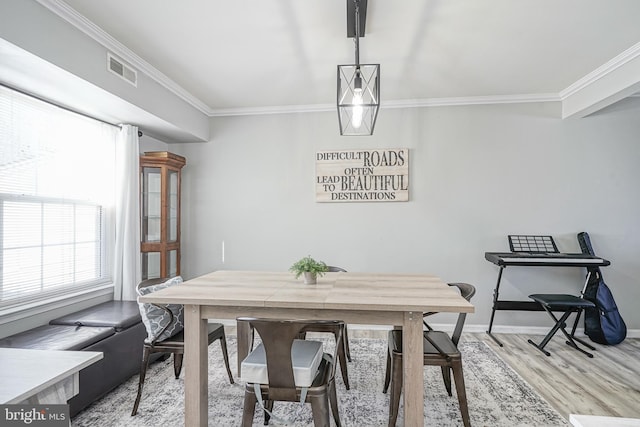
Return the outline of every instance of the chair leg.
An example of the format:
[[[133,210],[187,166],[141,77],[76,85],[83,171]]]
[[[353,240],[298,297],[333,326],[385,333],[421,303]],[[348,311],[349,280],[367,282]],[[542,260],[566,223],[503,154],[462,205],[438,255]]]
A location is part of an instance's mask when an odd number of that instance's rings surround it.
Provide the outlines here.
[[[450,367],[446,366],[441,366],[443,380],[445,385],[445,387],[449,396],[452,396],[451,379],[451,371]]]
[[[542,305],[545,310],[556,323],[540,344],[537,344],[529,338],[528,342],[533,345],[549,357],[550,353],[544,349],[544,348],[551,339],[560,329],[567,339],[566,343],[575,349],[581,352],[590,358],[594,355],[584,350],[577,345],[574,340],[577,339],[569,335],[565,329],[566,325],[566,321],[570,315],[575,311],[573,310],[565,311],[559,319],[553,314],[553,312],[544,305]]]
[[[344,348],[345,353],[348,361],[352,362],[350,351],[348,335],[347,330],[347,326],[345,325],[343,338]]]
[[[314,423],[314,427],[330,427],[330,420],[329,405],[328,396],[325,392],[325,394],[319,395],[307,396],[311,404]]]
[[[390,382],[391,376],[391,356],[389,351],[387,351],[386,365],[385,374],[385,378],[383,390],[383,393],[387,393]]]
[[[593,354],[579,347],[576,342],[577,341],[583,344],[592,350],[596,349],[582,340],[578,338],[573,336],[573,331],[571,335],[568,333],[563,325],[560,330],[565,336],[567,340],[566,344],[581,352],[586,355],[590,358],[593,358]],[[579,316],[580,311],[577,315]]]
[[[339,415],[336,390],[335,381],[331,381],[329,384],[329,396],[330,404],[334,420],[337,427],[341,427],[341,423]]]
[[[242,427],[252,427],[255,410],[255,406],[257,402],[256,396],[252,390],[245,389],[243,408]]]
[[[234,385],[234,381],[230,368],[227,348],[226,337],[223,330],[222,338],[221,336],[220,340],[221,348],[225,365],[230,383]]]
[[[582,313],[585,310],[581,309],[577,311],[577,312],[572,329],[570,335],[572,339],[580,343],[586,347],[592,350],[596,350],[596,348],[583,340],[577,337],[575,337],[575,333]]]
[[[263,401],[264,409],[263,413],[264,419],[264,425],[268,425],[270,421],[271,415],[269,414],[273,412],[274,401],[272,400],[265,400]]]
[[[462,360],[452,361],[452,366],[453,374],[455,382],[456,390],[458,396],[459,406],[463,421],[464,427],[471,427],[468,409],[468,405],[466,395],[466,391],[463,372],[462,364]]]
[[[143,350],[143,357],[141,362],[139,378],[138,390],[131,416],[136,416],[137,412],[140,401],[147,369],[150,355],[150,349],[145,346]]]
[[[545,355],[550,356],[550,353],[543,349],[546,345],[559,329],[563,327],[565,322],[570,315],[572,311],[567,311],[562,315],[560,319],[557,319],[550,310],[548,310],[543,304],[543,307],[547,312],[554,320],[556,322],[552,328],[549,332],[544,338],[540,344],[537,344],[530,339],[529,338],[528,342],[533,345],[545,354]]]
[[[572,333],[570,336],[573,341],[576,341],[580,343],[584,346],[592,350],[596,350],[596,348],[583,340],[577,337],[575,337]]]
[[[403,376],[403,365],[401,357],[391,357],[392,361],[391,366],[391,387],[389,409],[389,427],[395,426],[397,421],[398,414],[403,381],[402,374]]]
[[[174,369],[175,378],[178,379],[180,375],[182,367],[183,358],[183,354],[181,353],[174,353],[173,355]]]
[[[338,356],[340,367],[342,377],[346,390],[350,390],[350,386],[348,376],[344,345],[341,343],[337,343],[338,347]]]

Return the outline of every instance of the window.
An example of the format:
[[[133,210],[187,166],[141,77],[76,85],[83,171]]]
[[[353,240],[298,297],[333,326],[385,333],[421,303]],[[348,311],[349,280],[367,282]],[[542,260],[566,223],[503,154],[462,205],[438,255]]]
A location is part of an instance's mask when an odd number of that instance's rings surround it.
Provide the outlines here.
[[[111,283],[111,264],[114,193],[114,164],[116,128],[51,105],[0,86],[0,310],[36,301],[62,297],[97,288]]]

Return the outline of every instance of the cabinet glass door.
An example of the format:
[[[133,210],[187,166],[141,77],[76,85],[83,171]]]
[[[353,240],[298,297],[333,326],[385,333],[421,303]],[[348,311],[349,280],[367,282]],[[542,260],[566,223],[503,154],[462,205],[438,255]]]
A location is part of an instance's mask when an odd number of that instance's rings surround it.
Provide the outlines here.
[[[160,168],[145,167],[143,170],[142,183],[143,181],[142,198],[142,242],[159,242],[161,239],[162,220],[161,185],[162,177]]]
[[[176,171],[170,170],[168,174],[169,185],[168,186],[168,193],[169,207],[168,218],[169,222],[168,226],[168,241],[175,242],[178,238],[178,212],[179,204],[178,200],[179,194],[179,189],[178,172]]]
[[[160,252],[148,252],[142,254],[142,280],[162,277],[161,274],[161,256]]]

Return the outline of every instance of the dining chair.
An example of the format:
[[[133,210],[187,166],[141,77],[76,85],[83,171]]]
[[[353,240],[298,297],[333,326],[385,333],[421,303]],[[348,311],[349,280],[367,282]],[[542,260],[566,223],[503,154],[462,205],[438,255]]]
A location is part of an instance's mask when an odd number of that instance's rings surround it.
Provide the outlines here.
[[[184,309],[183,305],[174,304],[160,305],[162,304],[139,303],[140,312],[147,331],[147,337],[143,344],[143,356],[140,368],[138,390],[131,416],[136,415],[139,405],[149,363],[150,356],[155,353],[164,353],[173,354],[174,373],[177,380],[181,372],[184,352],[184,323],[183,319]],[[230,384],[234,383],[229,364],[227,346],[224,325],[217,323],[208,323],[208,345],[219,339]],[[137,295],[145,295],[181,283],[183,279],[179,277],[171,279],[163,278],[148,279],[141,282],[136,286]]]
[[[322,333],[332,333],[336,339],[336,344],[340,342],[343,348],[337,352],[343,382],[346,390],[350,390],[350,384],[348,376],[347,360],[351,363],[350,349],[348,341],[347,329],[346,324],[342,333],[341,341],[338,341],[333,326],[319,323],[315,325],[310,325],[306,330],[307,332]],[[348,271],[340,267],[332,266],[328,266],[328,272],[345,272]],[[251,329],[249,340],[250,340],[250,349],[252,351],[254,339],[253,328],[249,328]],[[303,333],[297,338],[305,339],[305,333]],[[237,325],[240,321],[237,318]]]
[[[451,382],[451,370],[453,373],[460,410],[465,427],[471,427],[468,410],[462,365],[462,357],[458,345],[466,317],[466,313],[460,313],[451,336],[445,332],[435,330],[423,320],[427,329],[423,334],[423,364],[440,366],[444,383],[448,394],[452,397]],[[389,426],[395,426],[397,420],[403,379],[402,352],[402,329],[393,329],[389,333],[387,360],[383,393],[386,393],[391,385],[389,409]],[[465,283],[449,283],[449,286],[457,287],[462,297],[469,301],[477,291],[473,285]],[[424,313],[424,317],[432,316],[434,312]]]
[[[335,362],[340,345],[335,346],[333,355],[324,352],[322,342],[298,339],[299,336],[318,324],[323,324],[328,328],[333,327],[340,341],[345,322],[334,320],[290,320],[255,318],[238,318],[239,321],[247,322],[259,335],[261,342],[242,362],[242,377],[246,382],[242,426],[247,427],[252,425],[257,402],[263,410],[266,426],[272,417],[272,412],[275,401],[310,403],[312,408],[314,427],[330,427],[330,407],[336,426],[341,427],[338,408],[335,381]]]
[[[345,326],[342,337],[343,350],[338,353],[338,358],[340,366],[342,378],[346,389],[350,390],[350,385],[348,377],[348,370],[346,361],[351,362],[351,358],[346,323]],[[327,329],[327,326],[322,324],[315,325],[311,325],[307,330],[309,332],[330,333],[334,333],[330,326]],[[328,266],[328,272],[348,272],[345,269],[335,266]]]

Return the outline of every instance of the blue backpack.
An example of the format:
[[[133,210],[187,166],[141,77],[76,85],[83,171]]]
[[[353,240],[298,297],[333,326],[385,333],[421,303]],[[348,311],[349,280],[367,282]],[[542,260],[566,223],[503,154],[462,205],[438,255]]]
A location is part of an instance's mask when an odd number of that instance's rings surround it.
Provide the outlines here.
[[[587,269],[591,274],[584,293],[584,298],[594,303],[597,307],[585,309],[585,334],[593,341],[600,344],[613,345],[620,343],[626,338],[627,330],[626,325],[619,312],[611,291],[605,283],[599,268]],[[583,253],[595,256],[588,233],[582,232],[578,234],[578,240]]]

